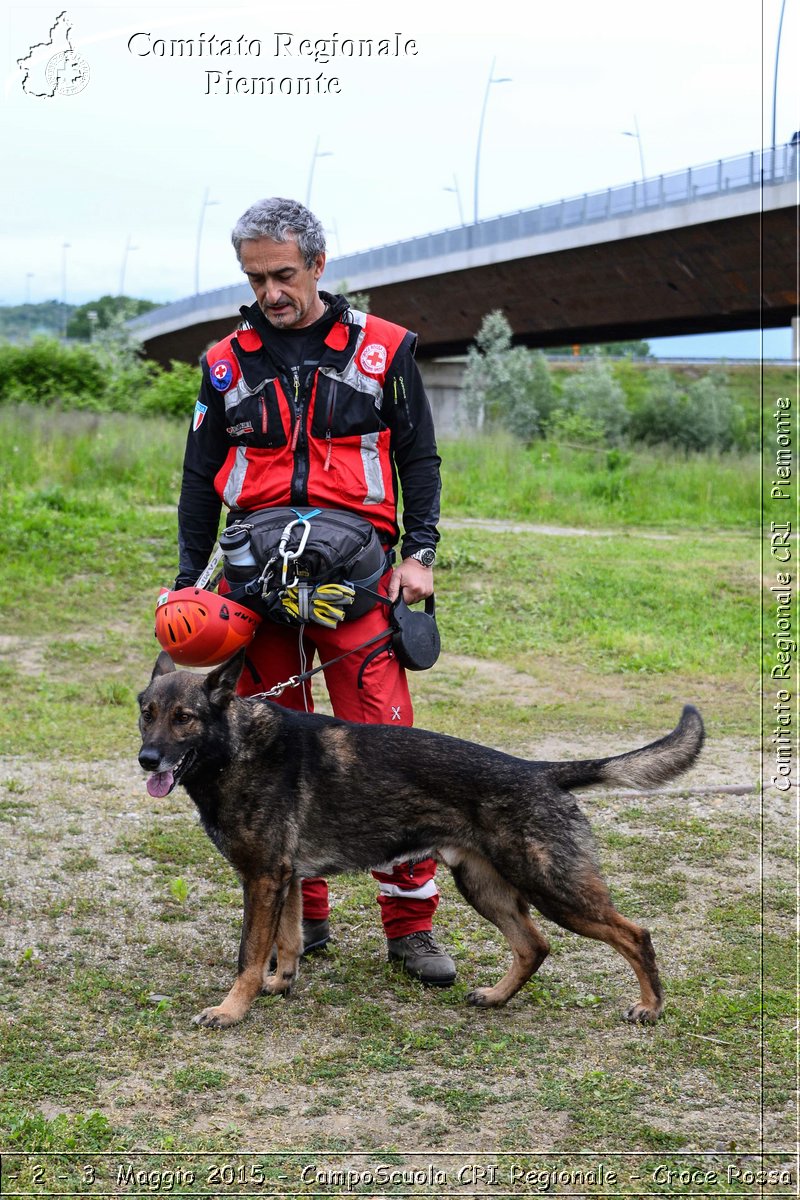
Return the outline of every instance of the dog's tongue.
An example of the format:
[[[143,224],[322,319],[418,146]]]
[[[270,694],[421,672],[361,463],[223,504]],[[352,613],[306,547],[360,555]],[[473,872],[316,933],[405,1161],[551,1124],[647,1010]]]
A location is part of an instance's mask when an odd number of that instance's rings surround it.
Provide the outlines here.
[[[153,797],[161,798],[167,795],[172,789],[174,785],[174,776],[172,771],[158,772],[151,775],[147,780],[146,784],[148,793]]]

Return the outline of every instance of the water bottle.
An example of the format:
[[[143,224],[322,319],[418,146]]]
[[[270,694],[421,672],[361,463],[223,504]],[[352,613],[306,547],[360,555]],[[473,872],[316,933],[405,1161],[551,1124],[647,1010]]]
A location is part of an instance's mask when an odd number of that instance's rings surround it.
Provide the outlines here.
[[[233,524],[222,531],[219,537],[219,544],[223,554],[225,565],[225,576],[232,582],[248,582],[257,572],[258,565],[252,551],[250,532],[246,526]]]

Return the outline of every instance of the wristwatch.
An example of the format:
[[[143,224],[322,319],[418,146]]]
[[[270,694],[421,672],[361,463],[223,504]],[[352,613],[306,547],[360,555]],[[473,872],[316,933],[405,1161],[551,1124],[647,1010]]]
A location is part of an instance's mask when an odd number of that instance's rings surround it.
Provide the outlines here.
[[[436,561],[437,556],[435,550],[429,546],[418,550],[411,553],[409,557],[418,561],[424,566],[428,568],[432,568]]]

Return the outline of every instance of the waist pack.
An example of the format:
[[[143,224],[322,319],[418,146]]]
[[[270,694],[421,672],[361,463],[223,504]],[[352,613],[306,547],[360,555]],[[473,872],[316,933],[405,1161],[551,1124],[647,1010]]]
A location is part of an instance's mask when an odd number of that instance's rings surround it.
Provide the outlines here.
[[[316,508],[282,507],[249,512],[232,520],[220,536],[225,576],[233,597],[279,623],[300,624],[313,619],[332,626],[338,619],[351,620],[363,615],[379,601],[373,589],[391,562],[374,527],[364,519],[347,511]],[[339,609],[337,619],[330,619],[331,606],[321,599],[337,583],[354,590],[354,598]]]

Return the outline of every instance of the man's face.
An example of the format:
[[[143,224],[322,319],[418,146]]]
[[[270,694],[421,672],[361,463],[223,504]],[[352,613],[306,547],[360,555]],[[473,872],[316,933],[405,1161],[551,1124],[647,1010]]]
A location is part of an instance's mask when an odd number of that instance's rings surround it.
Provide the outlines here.
[[[306,265],[296,242],[293,238],[281,243],[265,237],[242,242],[240,254],[242,267],[255,294],[258,305],[271,325],[279,329],[292,328],[303,328],[311,324],[323,314],[324,306],[318,294],[317,285],[325,264],[325,254],[320,254],[310,268]]]

